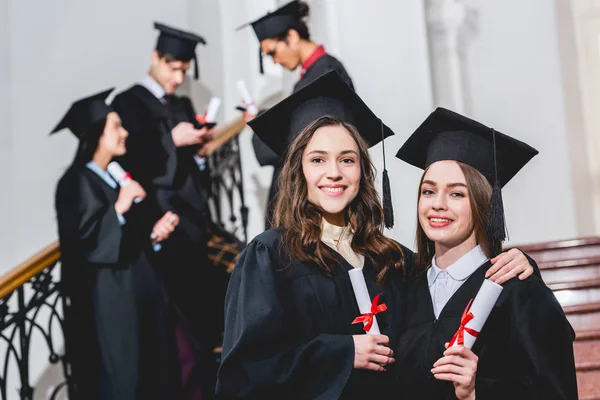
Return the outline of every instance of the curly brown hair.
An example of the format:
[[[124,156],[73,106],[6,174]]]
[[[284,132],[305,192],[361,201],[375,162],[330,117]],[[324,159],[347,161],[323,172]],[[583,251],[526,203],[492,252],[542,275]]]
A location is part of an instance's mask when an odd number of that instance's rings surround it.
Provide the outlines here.
[[[285,155],[281,173],[277,182],[278,192],[273,217],[272,226],[282,231],[282,247],[288,254],[290,258],[319,265],[327,276],[332,276],[337,261],[321,240],[322,230],[322,211],[308,200],[308,190],[302,167],[303,153],[314,134],[319,128],[329,126],[342,126],[358,145],[360,161],[361,177],[358,194],[346,208],[345,219],[354,234],[351,244],[353,250],[371,261],[377,270],[377,281],[384,282],[392,271],[404,269],[404,255],[401,246],[393,240],[384,236],[383,211],[378,194],[375,188],[375,170],[370,158],[368,144],[360,135],[355,127],[332,116],[323,116],[312,123],[300,132],[288,147]]]
[[[484,176],[476,169],[466,164],[456,161],[465,176],[467,188],[476,240],[478,245],[480,245],[484,253],[490,258],[498,254],[502,251],[502,243],[494,243],[488,239],[486,235],[492,194],[492,186]],[[416,237],[417,239],[417,267],[421,271],[429,267],[435,252],[435,243],[429,239],[419,223],[417,223]],[[421,196],[421,187],[425,176],[428,170],[428,167],[423,173],[419,184],[418,193],[418,202]]]

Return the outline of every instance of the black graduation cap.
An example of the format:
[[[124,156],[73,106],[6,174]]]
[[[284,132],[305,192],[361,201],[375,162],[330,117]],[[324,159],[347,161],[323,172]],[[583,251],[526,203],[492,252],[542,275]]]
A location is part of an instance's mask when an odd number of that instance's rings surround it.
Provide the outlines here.
[[[527,144],[450,110],[438,106],[408,139],[398,151],[396,157],[423,170],[436,161],[449,160],[460,161],[476,169],[485,176],[493,187],[492,202],[490,213],[489,232],[490,238],[502,241],[506,239],[506,233],[504,215],[501,194],[501,189],[539,152]]]
[[[289,27],[294,25],[303,18],[301,11],[304,6],[297,0],[290,2],[274,11],[270,12],[256,20],[245,24],[237,28],[238,31],[247,26],[251,25],[259,42],[265,39],[276,37],[283,33],[285,33]],[[263,73],[262,56],[261,50],[259,45],[259,68],[261,73]]]
[[[290,142],[306,127],[319,118],[327,115],[335,117],[354,126],[371,147],[395,133],[377,117],[352,88],[347,85],[336,71],[331,70],[289,96],[247,123],[264,143],[280,156],[284,154]],[[385,165],[385,148],[383,144],[383,159],[384,163],[383,180],[383,205],[386,216],[386,227],[393,227],[393,214],[388,174]]]
[[[198,63],[195,51],[196,46],[199,42],[205,46],[206,42],[204,38],[193,33],[184,31],[165,25],[161,23],[155,22],[154,27],[160,31],[160,32],[155,49],[159,52],[167,54],[178,60],[186,62],[193,59],[194,63],[194,75],[195,79],[198,79],[199,75]]]
[[[65,128],[70,129],[75,136],[79,138],[86,132],[88,128],[96,122],[106,117],[110,112],[114,111],[110,106],[106,104],[106,99],[114,89],[114,87],[109,89],[85,98],[80,99],[73,103],[62,119],[50,134],[56,133]]]

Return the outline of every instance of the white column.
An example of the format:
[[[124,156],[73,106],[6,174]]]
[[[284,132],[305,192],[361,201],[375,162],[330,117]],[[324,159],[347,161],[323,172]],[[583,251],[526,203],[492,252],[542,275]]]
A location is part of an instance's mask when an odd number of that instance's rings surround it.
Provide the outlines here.
[[[449,108],[460,113],[468,113],[469,103],[466,67],[464,60],[469,34],[473,31],[468,23],[473,20],[463,0],[426,0],[426,16],[433,95],[435,104]]]
[[[559,50],[561,57],[562,77],[565,94],[567,133],[571,161],[573,186],[575,194],[577,226],[578,236],[600,235],[600,151],[600,116],[597,111],[600,104],[600,3],[578,0],[571,0],[567,2],[556,2]]]

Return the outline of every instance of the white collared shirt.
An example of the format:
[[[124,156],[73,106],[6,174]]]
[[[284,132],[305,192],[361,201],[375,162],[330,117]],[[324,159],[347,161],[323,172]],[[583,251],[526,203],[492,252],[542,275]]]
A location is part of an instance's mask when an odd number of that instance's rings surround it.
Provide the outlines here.
[[[446,269],[440,269],[436,264],[434,255],[431,267],[428,271],[427,278],[433,305],[434,314],[438,319],[442,310],[448,301],[452,296],[469,277],[483,264],[488,261],[488,258],[479,245],[460,258]]]
[[[164,104],[164,100],[163,99],[166,93],[165,89],[155,80],[147,73],[139,84],[149,90],[152,94]]]
[[[86,167],[95,173],[109,185],[112,189],[117,189],[118,185],[116,181],[112,177],[109,173],[93,161],[89,161],[86,165]],[[126,221],[123,215],[116,213],[119,221],[120,225],[125,225]]]

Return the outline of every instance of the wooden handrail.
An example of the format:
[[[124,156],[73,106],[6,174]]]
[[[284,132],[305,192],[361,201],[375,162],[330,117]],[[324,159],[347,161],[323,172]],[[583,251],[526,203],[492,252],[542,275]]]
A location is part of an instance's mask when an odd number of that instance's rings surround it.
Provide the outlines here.
[[[236,119],[230,123],[219,129],[218,125],[213,134],[213,140],[207,144],[207,155],[210,155],[235,136],[241,132],[244,128],[246,124],[244,118],[240,116],[240,117]]]
[[[60,251],[59,242],[55,241],[44,248],[0,277],[0,298],[3,298],[21,286],[30,279],[48,267],[57,262],[60,258]]]

